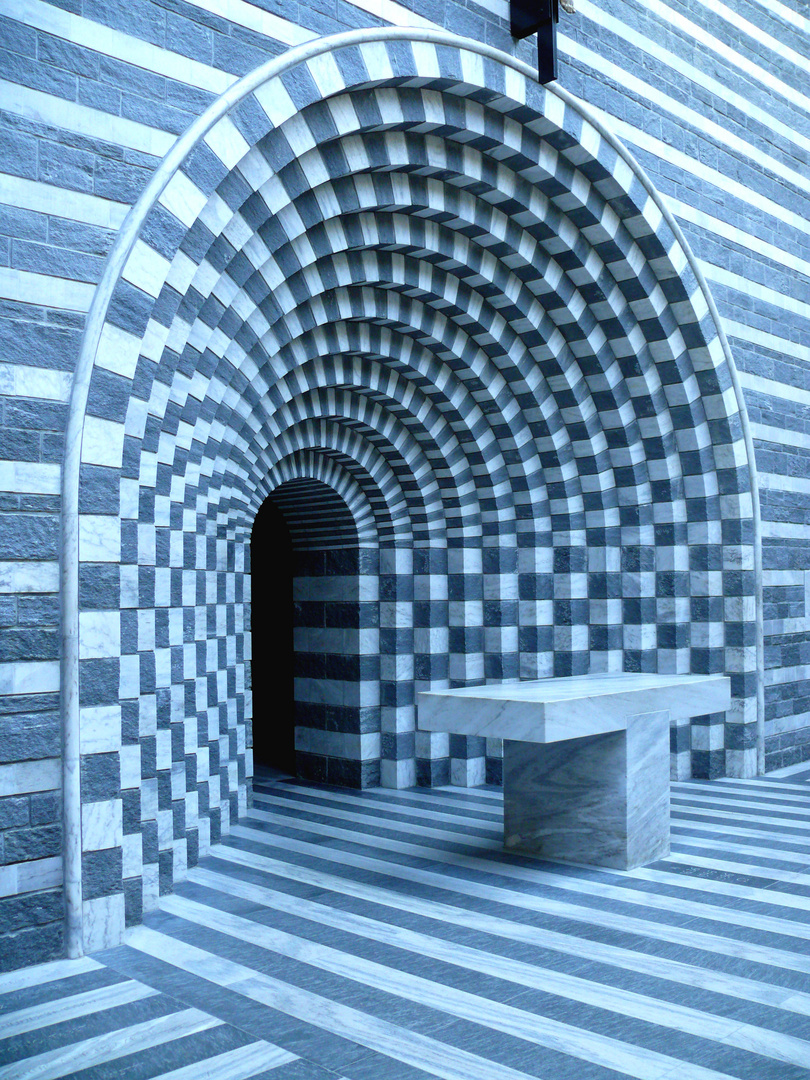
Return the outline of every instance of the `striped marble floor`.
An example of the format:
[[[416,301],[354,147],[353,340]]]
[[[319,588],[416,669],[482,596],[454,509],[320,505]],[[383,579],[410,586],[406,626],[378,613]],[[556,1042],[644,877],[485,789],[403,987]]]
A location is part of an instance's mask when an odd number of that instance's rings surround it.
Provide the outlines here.
[[[271,1080],[529,1080],[606,1080],[629,1076],[641,1080],[810,1080],[810,766],[760,780],[673,784],[673,855],[653,866],[626,873],[554,865],[506,855],[500,849],[501,796],[494,789],[342,792],[289,781],[258,784],[254,809],[122,947],[83,961],[63,962],[0,977],[0,1077],[39,1080],[69,1076],[89,1080]]]

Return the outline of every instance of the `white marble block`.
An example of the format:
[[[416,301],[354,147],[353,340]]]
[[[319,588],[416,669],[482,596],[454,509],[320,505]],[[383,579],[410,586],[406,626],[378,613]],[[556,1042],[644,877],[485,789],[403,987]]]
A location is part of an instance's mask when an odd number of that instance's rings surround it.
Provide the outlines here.
[[[505,740],[503,766],[504,804],[504,843],[507,849],[556,861],[592,864],[626,870],[664,858],[670,851],[669,714],[665,711],[629,718],[627,729],[546,744]]]
[[[724,676],[661,675],[636,673],[610,673],[424,692],[418,695],[419,728],[426,731],[455,733],[504,740],[504,836],[507,849],[557,861],[630,869],[656,861],[669,853],[670,837],[670,712],[681,718],[726,710],[730,703],[730,680]]]

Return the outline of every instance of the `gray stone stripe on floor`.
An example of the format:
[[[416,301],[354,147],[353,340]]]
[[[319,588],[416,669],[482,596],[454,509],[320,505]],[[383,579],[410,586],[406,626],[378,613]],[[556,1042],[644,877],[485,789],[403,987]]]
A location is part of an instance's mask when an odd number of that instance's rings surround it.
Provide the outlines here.
[[[638,914],[631,912],[629,904],[598,906],[589,895],[566,901],[486,883],[485,861],[481,860],[478,874],[450,875],[437,850],[430,853],[439,869],[422,869],[365,846],[372,854],[355,854],[346,843],[336,850],[317,842],[300,840],[238,825],[232,831],[230,843],[245,839],[261,847],[263,837],[282,853],[289,851],[374,871],[389,876],[465,894],[475,902],[499,903],[514,908],[551,915],[589,925],[601,925],[604,929],[668,942],[674,945],[723,954],[724,948],[718,937],[728,925],[728,913],[718,910],[713,921],[706,917],[707,907],[698,900],[686,901],[672,898],[652,889],[638,898]],[[762,946],[755,942],[734,942],[735,955],[752,962],[810,972],[810,966],[805,959],[786,949]],[[806,937],[806,927],[777,919],[780,931],[794,939]],[[753,924],[758,936],[763,937],[762,924],[767,917],[754,917],[735,909],[735,919]],[[666,909],[686,912],[680,919]],[[499,863],[493,873],[498,874],[504,869]],[[575,889],[581,882],[575,881],[569,888]]]
[[[588,1027],[587,1014],[610,1025],[610,1013],[622,1015],[628,1020],[622,1031],[622,1041],[635,1041],[634,1032],[638,1028],[639,1039],[649,1035],[650,1025],[717,1042],[748,1052],[761,1052],[773,1044],[773,1033],[737,1018],[646,995],[518,959],[396,925],[264,887],[247,884],[201,870],[194,879],[210,885],[208,896],[186,897],[167,898],[163,907],[193,924],[198,921],[211,928],[237,937],[244,936],[271,949],[275,943],[265,944],[261,926],[256,932],[243,924],[251,919],[261,924],[281,912],[288,916],[286,929],[301,938],[337,945],[359,957],[383,963],[396,972],[403,961],[400,950],[407,951],[406,966],[414,968],[413,959],[440,961],[431,965],[433,979],[450,987],[474,985],[476,994],[502,1001],[515,997],[505,992],[509,983],[521,989],[540,991],[544,1006],[548,1004],[543,995],[557,997],[558,1007],[568,1005],[570,1024]],[[808,1058],[810,1044],[797,1039],[795,1044],[782,1043],[783,1060],[800,1065]],[[244,898],[243,913],[235,915],[232,904],[223,912],[224,891]],[[661,1044],[666,1040],[663,1032],[657,1031],[654,1036]],[[520,1006],[535,1011],[527,1001]],[[470,972],[481,976],[472,981]]]
[[[724,817],[705,827],[692,823],[706,788],[693,784],[673,813],[674,856],[631,873],[554,864],[503,854],[499,841],[500,802],[493,791],[470,801],[474,813],[464,818],[465,792],[448,800],[443,792],[337,792],[299,784],[269,784],[254,809],[122,947],[93,960],[47,966],[38,982],[20,972],[0,979],[0,1057],[3,1080],[116,1080],[123,1070],[129,1080],[344,1080],[535,1080],[753,1080],[810,1080],[810,908],[802,844],[749,827],[762,806],[718,795]],[[779,836],[796,805],[769,793],[767,814]]]
[[[492,839],[481,840],[470,835],[460,844],[439,825],[434,829],[424,826],[411,826],[408,831],[380,828],[345,810],[336,819],[351,823],[351,828],[303,820],[297,832],[346,842],[356,846],[363,841],[377,851],[432,860],[452,866],[457,874],[472,871],[509,879],[529,881],[536,885],[583,894],[593,903],[639,904],[687,916],[705,915],[704,908],[694,905],[708,903],[709,899],[656,894],[654,901],[647,897],[649,889],[645,882],[654,881],[679,886],[689,892],[708,891],[714,904],[727,903],[731,900],[753,898],[752,887],[719,880],[707,886],[704,879],[696,881],[674,872],[652,868],[642,868],[629,874],[561,868],[528,859],[503,859],[495,866],[494,861],[500,853]],[[285,815],[256,810],[251,828],[257,832],[263,823],[268,833],[290,821]],[[800,912],[810,909],[810,901],[781,892],[779,902]],[[769,929],[769,918],[765,915],[757,924],[763,929]],[[233,831],[233,837],[245,835],[243,825]],[[753,878],[753,889],[765,883]],[[451,843],[441,843],[448,835]],[[411,842],[415,834],[419,843]]]
[[[331,873],[229,848],[220,860],[210,859],[207,864],[218,868],[207,872],[233,883],[236,892],[240,882],[269,884],[274,888],[291,888],[295,881],[312,885],[312,895],[322,897],[327,893],[337,893],[336,904],[345,905],[344,897],[355,899],[363,906],[373,905],[375,912],[382,908],[413,925],[413,919],[426,920],[433,929],[439,924],[451,938],[462,932],[462,941],[483,934],[489,948],[505,948],[505,943],[518,946],[521,956],[548,957],[553,951],[578,959],[581,963],[596,962],[626,972],[633,971],[662,980],[677,981],[687,987],[738,996],[741,1000],[777,1005],[810,1016],[810,995],[780,989],[772,984],[720,973],[657,955],[646,950],[655,942],[644,942],[645,949],[641,951],[595,940],[593,936],[584,942],[575,932],[582,927],[568,925],[566,933],[557,932],[550,926],[551,920],[545,919],[542,926],[511,920],[493,912],[483,912],[460,905],[464,898],[458,895],[459,906],[411,893],[399,892],[350,877],[338,877],[338,867]],[[189,888],[199,879],[195,870]]]

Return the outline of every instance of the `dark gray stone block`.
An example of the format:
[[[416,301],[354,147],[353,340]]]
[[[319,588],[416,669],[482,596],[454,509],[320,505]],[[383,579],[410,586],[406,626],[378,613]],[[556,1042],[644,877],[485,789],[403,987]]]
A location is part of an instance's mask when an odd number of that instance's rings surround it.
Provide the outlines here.
[[[76,74],[94,79],[98,77],[99,67],[99,54],[91,50],[50,34],[40,33],[39,38],[39,57],[41,61],[50,65]]]
[[[132,878],[123,880],[125,912],[125,923],[127,927],[138,925],[143,921],[143,887],[141,878]]]
[[[67,419],[67,406],[61,403],[38,401],[30,401],[23,399],[14,399],[6,404],[4,411],[4,421],[10,427],[26,428],[44,431],[64,431]]]
[[[61,751],[61,727],[58,713],[41,713],[8,715],[0,718],[0,763],[10,763],[16,761],[31,761],[58,757]]]
[[[17,599],[13,596],[5,596],[0,598],[0,627],[4,627],[13,626],[17,620]]]
[[[12,264],[15,268],[28,272],[92,283],[96,283],[100,278],[103,265],[103,258],[54,246],[20,240],[15,242]]]
[[[80,661],[80,704],[84,707],[99,705],[114,704],[118,701],[120,670],[120,662],[117,658],[105,659],[84,660]]]
[[[173,48],[181,54],[210,65],[212,59],[213,39],[213,32],[211,28],[191,19],[170,11],[167,15],[167,32]]]
[[[149,173],[146,169],[134,167],[125,163],[105,159],[98,161],[94,177],[94,193],[100,197],[128,203],[135,202],[149,178]]]
[[[82,883],[84,900],[89,900],[122,892],[123,888],[122,869],[122,848],[111,848],[98,851],[84,852],[82,856]]]
[[[62,145],[43,141],[39,147],[39,160],[38,179],[45,183],[82,192],[92,192],[95,161],[93,153]]]
[[[3,43],[3,48],[31,59],[35,58],[37,54],[37,34],[33,28],[26,26],[22,23],[6,17],[0,17],[0,39]]]
[[[0,716],[5,716],[53,710],[59,710],[59,693],[50,694],[8,695],[0,698]]]
[[[118,753],[105,753],[101,754],[83,755],[81,761],[81,775],[82,801],[86,803],[105,800],[120,796],[120,762]]]
[[[62,957],[64,953],[64,924],[62,920],[42,926],[0,936],[0,970],[7,971],[42,963]]]
[[[85,0],[82,11],[85,17],[158,45],[166,45],[166,12],[161,7],[143,0]]]
[[[0,322],[0,348],[5,361],[61,370],[73,370],[77,356],[80,342],[80,334],[77,330],[59,326],[42,326],[36,323],[9,319],[5,319]],[[2,147],[0,142],[0,159],[4,160]]]
[[[166,80],[164,76],[137,66],[125,62],[116,58],[104,55],[100,58],[99,69],[99,79],[104,82],[108,82],[124,91],[130,91],[144,98],[150,98],[156,101],[164,101],[166,97]]]
[[[0,234],[45,242],[48,236],[48,219],[46,215],[32,211],[11,206],[1,206],[0,211]]]
[[[39,435],[35,432],[5,428],[0,430],[0,454],[4,460],[31,461],[39,461],[41,454],[41,441]]]
[[[80,570],[80,582],[79,586],[80,606],[81,610],[108,610],[117,608],[120,601],[120,566],[113,564],[83,564]]]
[[[4,164],[4,169],[12,175],[33,179],[37,178],[37,143],[34,139],[17,131],[0,128],[0,159]]]
[[[32,793],[30,797],[30,804],[31,824],[36,825],[56,822],[60,819],[61,801],[61,793],[57,791]]]
[[[24,626],[57,626],[59,621],[59,597],[52,595],[42,595],[38,596],[21,596],[18,602],[19,612],[19,625]]]
[[[31,927],[44,925],[62,920],[64,916],[64,901],[61,889],[30,893],[14,897],[5,897],[0,899],[0,924],[7,933]]]
[[[120,114],[122,92],[115,87],[86,79],[79,78],[78,95],[77,99],[79,103],[104,112],[108,112],[116,115]]]
[[[56,630],[17,627],[13,629],[7,629],[0,640],[0,661],[5,662],[45,660],[57,659],[59,654],[59,636]]]
[[[159,895],[166,895],[172,892],[174,887],[173,870],[173,856],[171,850],[163,850],[159,852],[158,865]]]
[[[61,824],[47,825],[10,830],[5,833],[5,862],[9,864],[58,856],[61,851]]]
[[[75,101],[76,91],[76,80],[74,74],[43,64],[32,64],[30,58],[0,49],[0,74],[6,79],[51,95]]]
[[[28,797],[23,795],[0,798],[0,830],[5,830],[27,825],[29,821],[29,802]]]

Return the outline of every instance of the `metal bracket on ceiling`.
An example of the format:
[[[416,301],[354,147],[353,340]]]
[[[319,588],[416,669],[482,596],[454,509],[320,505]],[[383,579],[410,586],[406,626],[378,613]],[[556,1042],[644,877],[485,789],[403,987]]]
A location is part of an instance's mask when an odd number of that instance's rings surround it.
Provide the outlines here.
[[[538,50],[538,80],[542,85],[557,79],[556,25],[559,19],[559,0],[511,0],[510,7],[511,32],[513,37],[520,39],[536,34]]]

